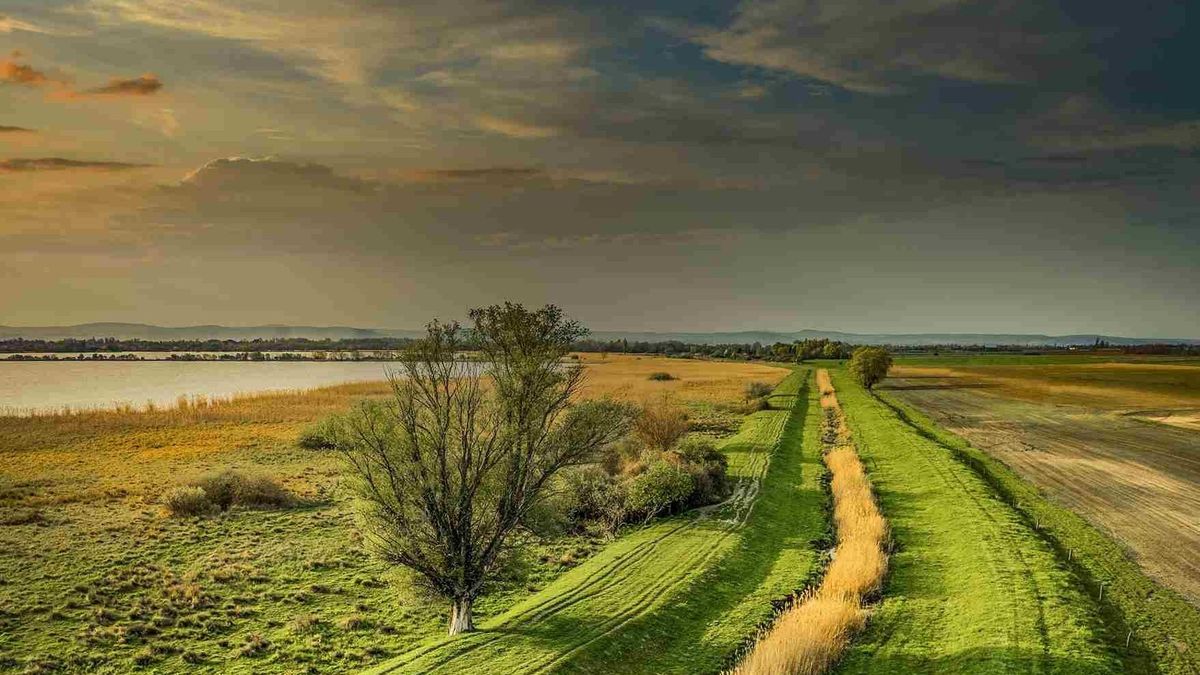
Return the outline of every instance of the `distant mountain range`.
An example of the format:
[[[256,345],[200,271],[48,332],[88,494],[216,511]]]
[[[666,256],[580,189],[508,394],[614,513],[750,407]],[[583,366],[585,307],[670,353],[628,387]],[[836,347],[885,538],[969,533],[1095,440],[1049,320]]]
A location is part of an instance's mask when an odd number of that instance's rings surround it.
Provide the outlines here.
[[[973,345],[1081,346],[1094,344],[1097,339],[1118,346],[1158,343],[1200,344],[1198,338],[1136,338],[1090,334],[1065,335],[964,333],[868,334],[810,330],[786,332],[766,331],[720,332],[657,332],[595,331],[590,338],[603,341],[624,339],[633,342],[654,342],[675,341],[700,344],[759,343],[765,344],[822,338],[856,344],[884,344],[908,346],[946,344]],[[237,327],[210,325],[167,327],[143,324],[105,322],[67,326],[23,327],[0,326],[0,339],[22,338],[47,340],[101,338],[156,340],[197,340],[201,339],[244,340],[259,338],[300,338],[323,339],[417,337],[424,333],[418,330],[362,328],[342,326],[306,326],[272,325]]]

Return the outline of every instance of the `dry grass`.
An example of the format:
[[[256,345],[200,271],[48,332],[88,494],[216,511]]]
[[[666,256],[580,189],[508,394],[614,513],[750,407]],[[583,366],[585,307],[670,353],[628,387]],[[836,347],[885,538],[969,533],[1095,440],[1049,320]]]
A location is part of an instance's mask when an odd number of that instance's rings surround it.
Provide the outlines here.
[[[833,558],[818,589],[800,597],[759,640],[754,649],[734,672],[740,675],[807,675],[825,672],[839,659],[855,633],[865,625],[867,613],[862,605],[864,600],[879,592],[887,567],[886,543],[888,536],[888,527],[876,504],[869,480],[853,446],[827,372],[818,371],[822,407],[827,411],[826,424],[827,439],[832,439],[833,446],[824,457],[832,477],[831,488],[834,500],[834,517],[838,538]]]
[[[759,380],[774,386],[783,380],[790,371],[781,367],[761,363],[716,361],[695,359],[670,359],[659,357],[616,354],[603,355],[589,353],[577,355],[587,370],[586,396],[610,395],[637,403],[652,402],[666,394],[681,403],[727,404],[742,400],[748,380]],[[649,380],[650,375],[657,372],[668,372],[677,379],[666,381]]]

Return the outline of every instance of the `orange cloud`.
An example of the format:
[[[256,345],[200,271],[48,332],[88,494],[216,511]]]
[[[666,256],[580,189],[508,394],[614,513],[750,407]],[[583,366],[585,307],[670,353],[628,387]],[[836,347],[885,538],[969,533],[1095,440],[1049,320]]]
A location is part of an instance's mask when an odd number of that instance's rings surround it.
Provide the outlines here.
[[[18,51],[13,51],[9,58],[0,62],[0,83],[5,83],[33,87],[56,86],[57,90],[52,94],[52,98],[63,99],[99,98],[133,96],[149,96],[155,94],[163,88],[164,84],[156,75],[149,73],[133,78],[112,78],[107,85],[83,91],[76,91],[67,80],[52,77],[28,64],[16,62],[23,55]]]
[[[148,96],[156,93],[164,86],[161,80],[154,74],[145,74],[138,77],[129,79],[113,78],[108,85],[83,92],[87,95],[104,96]]]
[[[35,87],[44,86],[50,84],[62,84],[62,82],[51,78],[43,72],[38,70],[27,64],[21,64],[12,59],[19,57],[19,52],[14,52],[13,57],[0,62],[0,82]]]

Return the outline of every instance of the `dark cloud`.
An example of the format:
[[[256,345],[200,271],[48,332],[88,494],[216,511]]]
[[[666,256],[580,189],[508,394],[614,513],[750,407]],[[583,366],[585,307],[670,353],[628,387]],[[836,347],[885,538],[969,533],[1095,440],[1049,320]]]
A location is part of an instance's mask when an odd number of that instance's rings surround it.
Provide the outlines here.
[[[905,90],[915,79],[926,77],[982,83],[1026,83],[1045,80],[1066,67],[1076,79],[1097,65],[1078,49],[1082,40],[1063,15],[1039,4],[1008,1],[983,3],[975,0],[922,0],[900,3],[881,0],[743,0],[731,25],[718,30],[698,32],[694,37],[710,58],[722,62],[785,72],[867,94],[887,94]]]
[[[530,167],[487,167],[485,168],[447,169],[426,170],[413,172],[413,177],[419,180],[442,181],[517,181],[535,178],[543,177],[547,174],[543,169]]]
[[[32,133],[36,133],[36,130],[24,127],[0,125],[0,134],[9,133],[21,134]]]
[[[152,74],[146,74],[135,78],[127,79],[113,78],[107,85],[89,90],[83,94],[101,96],[144,96],[153,95],[163,88],[163,83],[158,77]]]
[[[150,165],[105,161],[85,161],[54,157],[45,158],[16,158],[0,160],[0,172],[23,172],[44,171],[77,170],[117,171],[144,168]]]
[[[268,192],[277,194],[285,199],[305,199],[304,191],[331,191],[359,193],[372,191],[375,186],[370,182],[337,174],[328,166],[309,163],[298,163],[272,158],[254,158],[230,157],[211,161],[186,176],[180,183],[180,187],[188,190],[215,194],[226,193]]]

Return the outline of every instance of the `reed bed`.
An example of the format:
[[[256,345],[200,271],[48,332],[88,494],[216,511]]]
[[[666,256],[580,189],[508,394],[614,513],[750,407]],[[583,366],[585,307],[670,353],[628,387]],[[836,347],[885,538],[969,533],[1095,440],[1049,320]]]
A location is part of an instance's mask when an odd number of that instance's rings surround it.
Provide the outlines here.
[[[751,652],[733,672],[738,675],[809,675],[825,672],[841,657],[852,638],[866,624],[867,614],[863,602],[879,593],[887,568],[886,543],[888,539],[888,525],[877,507],[869,479],[853,445],[827,374],[824,370],[818,372],[822,407],[827,410],[825,438],[830,447],[823,457],[830,472],[837,542],[831,561],[818,588],[800,596],[759,639]]]

